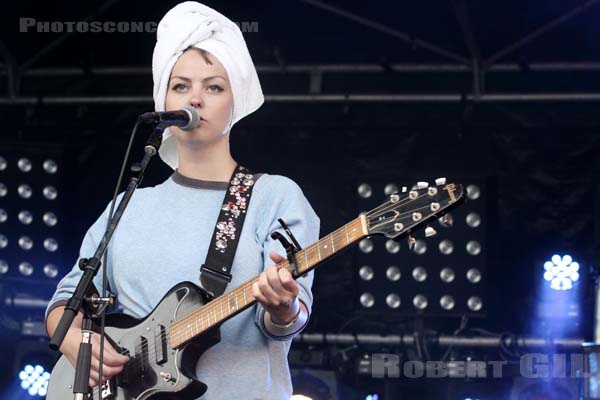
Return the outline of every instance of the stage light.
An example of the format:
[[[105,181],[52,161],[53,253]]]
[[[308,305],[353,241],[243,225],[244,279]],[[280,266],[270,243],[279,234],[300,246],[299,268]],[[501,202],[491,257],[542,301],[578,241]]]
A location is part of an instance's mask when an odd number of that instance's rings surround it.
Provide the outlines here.
[[[368,394],[365,398],[365,400],[379,400],[379,398],[378,394]]]
[[[27,158],[20,158],[17,163],[18,167],[19,170],[24,173],[30,172],[32,168],[32,161]]]
[[[427,297],[421,294],[417,294],[413,299],[413,305],[419,310],[423,310],[428,307],[428,302]]]
[[[20,273],[24,276],[31,276],[34,270],[34,269],[31,263],[27,262],[21,262],[19,265],[19,269]]]
[[[421,240],[416,240],[413,247],[413,252],[419,255],[423,255],[427,250],[427,245],[425,241]]]
[[[373,306],[375,302],[374,300],[374,296],[371,293],[365,292],[367,293],[363,293],[360,297],[360,303],[361,303],[363,307],[368,308],[374,307]]]
[[[0,260],[0,274],[2,275],[6,274],[9,270],[9,267],[8,263],[4,260]]]
[[[374,276],[374,272],[371,266],[365,265],[359,269],[359,274],[362,280],[367,281],[372,280]]]
[[[8,214],[4,209],[0,209],[0,223],[2,223],[6,222],[7,218],[8,218]]]
[[[49,252],[55,252],[58,248],[58,244],[56,240],[52,238],[48,238],[44,240],[43,244],[45,249]]]
[[[55,278],[58,274],[58,268],[53,264],[46,264],[43,269],[45,275],[49,278]]]
[[[7,161],[4,157],[0,156],[0,171],[4,171],[7,167]]]
[[[20,197],[24,199],[29,199],[32,195],[32,190],[30,186],[26,184],[22,184],[18,187],[17,191]]]
[[[362,239],[359,243],[359,249],[364,253],[371,253],[373,250],[374,246],[372,240],[369,238],[364,238],[366,239]]]
[[[18,242],[19,246],[21,249],[26,251],[31,250],[32,246],[33,248],[33,243],[32,239],[27,236],[22,236],[24,237],[19,238]]]
[[[454,248],[453,244],[450,240],[444,239],[446,240],[442,240],[439,244],[439,249],[442,254],[447,255],[451,254],[454,250]]]
[[[51,227],[56,225],[58,221],[57,217],[54,213],[50,212],[46,212],[45,214],[44,212],[43,219],[44,223],[48,226]]]
[[[395,194],[399,192],[399,188],[396,184],[390,183],[386,185],[384,189],[384,193],[387,197],[388,196],[392,194]]]
[[[48,174],[52,174],[56,173],[58,169],[58,165],[57,164],[54,160],[50,159],[48,159],[44,161],[43,166],[44,171],[48,173]]]
[[[0,249],[3,248],[5,248],[8,244],[8,240],[6,236],[1,234],[0,235]]]
[[[416,282],[424,282],[427,278],[428,275],[426,269],[421,266],[420,266],[413,268],[412,275]]]
[[[473,256],[479,255],[481,252],[481,246],[479,242],[475,240],[470,240],[466,245],[466,249],[469,254]]]
[[[394,309],[398,308],[401,304],[401,300],[399,296],[395,293],[391,293],[386,296],[386,303],[390,308]]]
[[[474,311],[478,311],[482,309],[483,305],[481,298],[480,298],[476,296],[473,296],[468,299],[467,304],[470,310]]]
[[[468,226],[472,228],[476,228],[480,226],[481,222],[481,218],[478,213],[472,212],[466,216],[466,222]]]
[[[370,185],[366,183],[363,183],[359,185],[357,190],[360,197],[363,198],[370,198],[372,195],[372,189]]]
[[[18,217],[19,221],[23,224],[27,225],[31,224],[33,220],[33,216],[30,211],[25,210],[23,210],[19,212]]]
[[[467,197],[471,200],[478,200],[481,194],[480,190],[478,186],[474,184],[470,184],[472,185],[468,185],[466,189],[467,193]]]
[[[8,190],[5,184],[4,183],[0,183],[0,197],[5,197],[7,194]]]
[[[385,246],[386,250],[391,254],[395,254],[399,252],[400,248],[400,244],[396,241],[391,239],[386,241]]]
[[[440,302],[440,306],[445,310],[451,310],[455,307],[455,302],[454,298],[450,295],[445,295],[441,297]]]
[[[467,271],[467,272],[466,276],[469,282],[475,284],[480,282],[482,277],[481,272],[476,268],[472,268]]]
[[[290,400],[312,400],[312,398],[304,395],[299,394],[295,394],[291,396]]]
[[[55,200],[57,197],[57,191],[55,187],[51,186],[46,186],[45,188],[44,186],[43,193],[44,197],[49,200]]]
[[[39,365],[34,366],[30,365],[26,365],[19,373],[20,385],[22,389],[27,391],[30,396],[37,396],[42,397],[46,396],[47,392],[48,383],[50,376],[49,372],[45,371],[43,367]]]
[[[400,269],[396,266],[391,266],[387,268],[386,272],[386,276],[389,280],[393,282],[398,281],[401,277],[401,273]]]
[[[550,283],[550,287],[555,290],[568,290],[572,288],[574,282],[578,281],[580,276],[579,271],[580,268],[579,263],[575,262],[570,255],[565,255],[562,257],[556,254],[552,256],[551,261],[546,261],[544,264],[544,279]]]
[[[440,272],[440,278],[443,282],[448,283],[454,281],[455,277],[455,273],[453,269],[448,267],[444,267]]]

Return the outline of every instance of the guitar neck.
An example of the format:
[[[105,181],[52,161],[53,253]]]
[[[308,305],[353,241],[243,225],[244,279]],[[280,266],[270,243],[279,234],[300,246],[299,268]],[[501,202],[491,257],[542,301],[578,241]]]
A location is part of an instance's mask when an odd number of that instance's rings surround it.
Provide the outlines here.
[[[216,326],[254,304],[256,301],[252,294],[252,284],[259,278],[256,276],[231,291],[218,297],[170,326],[169,330],[170,336],[170,344],[172,348],[177,348],[209,329]],[[360,216],[352,221],[304,249],[297,252],[295,257],[298,276],[302,275],[315,268],[318,264],[341,251],[357,241],[368,235],[367,222],[365,216]],[[288,259],[277,264],[280,268],[286,268],[291,271]]]

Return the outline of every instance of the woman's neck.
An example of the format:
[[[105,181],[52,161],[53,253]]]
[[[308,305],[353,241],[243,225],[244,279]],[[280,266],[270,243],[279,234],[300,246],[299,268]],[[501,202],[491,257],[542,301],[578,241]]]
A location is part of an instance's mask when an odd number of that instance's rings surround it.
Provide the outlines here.
[[[226,142],[216,146],[199,146],[194,148],[178,145],[179,161],[178,172],[182,175],[190,178],[208,181],[228,182],[235,169],[237,164],[230,154],[228,141],[223,141]]]

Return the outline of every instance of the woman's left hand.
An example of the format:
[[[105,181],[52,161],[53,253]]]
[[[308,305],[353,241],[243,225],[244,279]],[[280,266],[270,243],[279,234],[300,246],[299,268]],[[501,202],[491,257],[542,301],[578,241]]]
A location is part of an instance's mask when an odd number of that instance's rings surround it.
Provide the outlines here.
[[[258,280],[253,283],[252,288],[253,295],[260,304],[269,312],[271,319],[275,324],[284,325],[293,320],[299,313],[301,309],[301,304],[298,298],[299,288],[297,283],[293,278],[290,272],[285,268],[281,268],[276,265],[271,265],[264,271],[259,276]],[[278,264],[286,259],[280,255],[271,251],[269,255],[272,261]]]

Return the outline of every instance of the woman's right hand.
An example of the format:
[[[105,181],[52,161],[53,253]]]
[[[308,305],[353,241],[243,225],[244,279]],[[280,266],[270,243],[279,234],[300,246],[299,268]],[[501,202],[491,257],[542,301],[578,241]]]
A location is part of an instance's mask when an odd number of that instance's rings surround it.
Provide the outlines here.
[[[117,352],[106,339],[104,345],[103,370],[103,382],[119,374],[123,369],[129,358]],[[82,337],[82,331],[78,328],[71,328],[67,333],[60,349],[61,352],[66,356],[74,367],[76,364],[77,358]],[[92,345],[92,351],[89,386],[94,387],[98,386],[99,376],[100,337],[100,336],[94,332],[91,336],[90,342]]]

